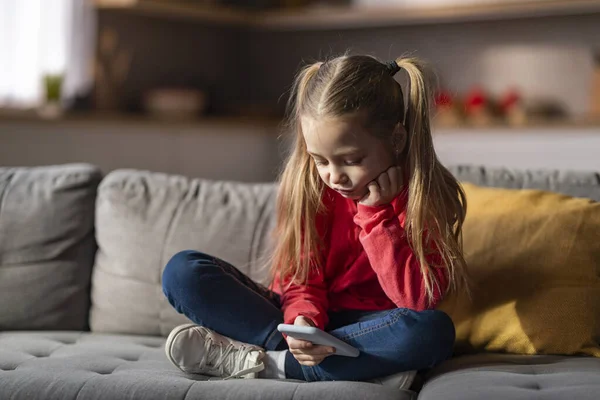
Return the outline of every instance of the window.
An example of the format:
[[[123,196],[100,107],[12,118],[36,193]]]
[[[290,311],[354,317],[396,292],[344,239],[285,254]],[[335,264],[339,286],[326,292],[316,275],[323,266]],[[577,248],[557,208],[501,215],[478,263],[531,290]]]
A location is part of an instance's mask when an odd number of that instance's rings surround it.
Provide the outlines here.
[[[88,0],[0,0],[0,107],[23,108],[34,107],[42,103],[45,93],[43,82],[44,76],[48,74],[59,74],[63,76],[62,95],[63,101],[85,92],[92,86],[91,63],[94,52],[95,17],[93,8]]]

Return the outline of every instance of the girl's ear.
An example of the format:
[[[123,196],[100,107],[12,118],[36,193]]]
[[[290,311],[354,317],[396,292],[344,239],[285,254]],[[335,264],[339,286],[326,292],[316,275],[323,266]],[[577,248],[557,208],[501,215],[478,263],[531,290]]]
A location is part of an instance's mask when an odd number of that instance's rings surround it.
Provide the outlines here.
[[[393,140],[394,152],[397,158],[404,152],[407,142],[407,132],[402,123],[398,123],[395,128],[393,134]]]

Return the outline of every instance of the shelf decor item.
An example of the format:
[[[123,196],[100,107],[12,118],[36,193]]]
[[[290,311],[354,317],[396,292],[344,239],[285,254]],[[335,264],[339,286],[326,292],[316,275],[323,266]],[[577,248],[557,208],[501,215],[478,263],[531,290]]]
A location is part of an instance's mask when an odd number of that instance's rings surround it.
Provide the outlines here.
[[[499,111],[507,124],[513,126],[522,126],[526,124],[528,120],[527,112],[521,92],[515,88],[510,88],[501,97],[498,105],[499,107]]]
[[[64,78],[63,74],[57,73],[52,74],[44,74],[43,79],[44,97],[42,103],[38,109],[38,113],[42,118],[53,119],[61,117],[64,112],[61,100],[62,89]]]
[[[131,52],[120,48],[119,37],[116,31],[108,27],[103,29],[99,34],[98,51],[95,66],[95,106],[97,110],[103,111],[114,112],[119,111],[122,91],[123,86],[129,74],[132,57]]]
[[[144,110],[150,116],[162,119],[177,120],[190,120],[198,118],[205,113],[208,104],[207,95],[204,91],[188,88],[181,88],[159,87],[148,91],[144,94],[143,99]]]
[[[455,97],[449,91],[441,90],[434,97],[435,112],[434,115],[434,122],[438,125],[449,127],[460,126],[462,123],[462,116],[458,105],[459,103]]]
[[[491,98],[487,92],[482,88],[478,86],[474,86],[467,94],[464,103],[465,115],[468,124],[481,127],[492,125],[494,122],[494,109]]]

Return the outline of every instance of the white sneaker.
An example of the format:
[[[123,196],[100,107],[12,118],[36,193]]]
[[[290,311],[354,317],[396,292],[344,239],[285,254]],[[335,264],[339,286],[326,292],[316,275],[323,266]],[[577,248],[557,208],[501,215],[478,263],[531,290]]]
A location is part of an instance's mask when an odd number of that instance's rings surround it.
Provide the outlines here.
[[[260,347],[236,341],[221,335],[207,328],[192,324],[184,324],[172,330],[167,339],[165,349],[167,357],[173,364],[186,373],[200,374],[227,379],[236,378],[256,378],[259,371],[262,371],[265,367],[262,360],[265,355],[264,350]]]
[[[369,382],[378,384],[400,390],[408,390],[411,386],[416,376],[417,371],[405,371],[403,372],[371,380]]]

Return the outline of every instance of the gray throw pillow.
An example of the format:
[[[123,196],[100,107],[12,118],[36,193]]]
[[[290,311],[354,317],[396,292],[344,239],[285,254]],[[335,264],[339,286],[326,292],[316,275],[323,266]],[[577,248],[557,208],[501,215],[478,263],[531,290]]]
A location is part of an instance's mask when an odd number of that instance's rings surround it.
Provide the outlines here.
[[[81,330],[87,328],[87,316],[89,308],[89,291],[91,271],[95,254],[94,225],[94,215],[96,191],[101,178],[100,169],[83,163],[57,166],[22,168],[0,168],[0,330],[48,329],[53,330]]]
[[[274,222],[274,202],[276,191],[275,184],[252,184],[194,179],[160,173],[130,170],[116,170],[107,175],[99,187],[96,214],[96,234],[98,249],[92,280],[92,305],[90,317],[91,330],[97,332],[155,335],[167,335],[174,326],[190,321],[173,309],[162,292],[161,279],[165,265],[174,254],[182,250],[198,250],[228,261],[255,280],[262,281],[267,273],[265,255],[269,253],[269,235]]]

